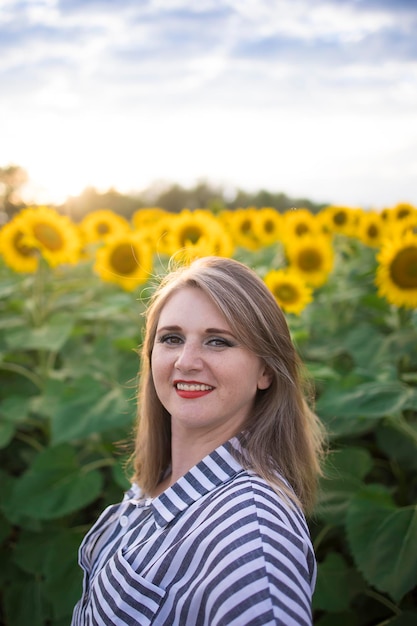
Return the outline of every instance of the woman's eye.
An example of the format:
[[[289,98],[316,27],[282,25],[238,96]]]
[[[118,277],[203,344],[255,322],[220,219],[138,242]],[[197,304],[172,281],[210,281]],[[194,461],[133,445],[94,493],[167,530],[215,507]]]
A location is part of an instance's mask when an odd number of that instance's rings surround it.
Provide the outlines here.
[[[227,340],[223,338],[211,338],[207,343],[215,347],[230,347],[232,344]]]
[[[181,337],[174,335],[162,335],[158,340],[159,343],[164,343],[170,345],[175,345],[180,344],[182,340]]]

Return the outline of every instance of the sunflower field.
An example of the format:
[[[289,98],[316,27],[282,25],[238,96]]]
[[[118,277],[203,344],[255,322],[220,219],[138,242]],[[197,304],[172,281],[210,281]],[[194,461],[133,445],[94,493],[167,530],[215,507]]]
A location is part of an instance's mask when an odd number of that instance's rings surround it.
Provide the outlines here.
[[[215,255],[237,258],[255,269],[268,286],[285,313],[298,350],[316,387],[316,410],[328,430],[329,447],[317,505],[309,523],[320,569],[313,603],[315,626],[409,626],[417,624],[417,207],[401,204],[378,211],[329,206],[314,214],[301,207],[281,213],[269,207],[211,211],[204,209],[171,214],[155,206],[138,210],[130,221],[106,209],[90,212],[78,223],[48,207],[25,208],[0,229],[0,551],[0,623],[6,626],[69,626],[73,606],[81,593],[81,572],[77,564],[77,550],[84,534],[106,505],[119,501],[129,482],[128,460],[135,416],[135,398],[144,310],[158,278],[167,272],[170,262],[185,263],[198,256]]]

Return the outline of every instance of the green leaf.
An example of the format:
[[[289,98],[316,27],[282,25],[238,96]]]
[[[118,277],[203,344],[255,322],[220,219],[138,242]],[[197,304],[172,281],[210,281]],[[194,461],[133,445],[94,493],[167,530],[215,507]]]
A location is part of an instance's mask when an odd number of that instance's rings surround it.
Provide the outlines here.
[[[99,382],[92,378],[85,378],[71,383],[54,384],[54,394],[58,393],[52,400],[51,404],[55,409],[52,420],[52,444],[56,444],[84,438],[93,433],[99,433],[108,430],[125,428],[133,423],[134,407],[130,407],[122,388],[116,386],[108,390]],[[62,399],[59,403],[58,398]]]
[[[402,420],[393,420],[389,422],[381,424],[376,432],[377,443],[379,447],[388,457],[397,462],[400,467],[411,472],[417,472],[417,426],[411,423],[408,423]]]
[[[380,485],[373,485],[365,488],[353,498],[349,506],[346,519],[347,534],[350,547],[357,566],[369,583],[378,589],[388,594],[397,602],[416,585],[417,577],[417,506],[399,508],[395,506],[388,492]]]
[[[51,432],[53,445],[85,438],[94,433],[116,430],[126,430],[132,425],[136,410],[133,400],[129,405],[129,399],[132,394],[131,390],[126,391],[123,387],[115,385],[111,388],[90,375],[70,381],[51,379],[47,381],[45,392],[32,401],[32,409],[42,415],[51,418]]]
[[[8,521],[14,525],[18,525],[22,528],[26,528],[34,530],[39,530],[41,523],[30,516],[23,514],[21,514],[11,506],[14,490],[19,479],[11,476],[0,470],[0,507]]]
[[[79,533],[68,530],[56,534],[50,544],[49,549],[46,555],[44,566],[45,580],[45,589],[46,597],[50,600],[53,610],[54,616],[58,619],[71,616],[74,606],[81,597],[82,589],[82,571],[78,564],[78,549],[82,539]]]
[[[24,531],[20,533],[17,544],[15,548],[13,561],[26,573],[34,574],[38,579],[44,579],[45,583],[44,590],[45,596],[51,601],[55,618],[60,618],[71,615],[73,608],[81,595],[82,571],[78,564],[78,550],[83,535],[70,529],[62,530],[49,529],[41,532],[30,532]]]
[[[44,626],[47,616],[42,598],[42,584],[40,580],[26,578],[21,580],[13,580],[11,584],[6,586],[4,590],[4,606],[6,617],[6,624],[14,626]]]
[[[113,478],[117,485],[121,487],[124,491],[128,490],[131,484],[127,477],[127,473],[124,468],[124,463],[119,461],[112,466],[112,472]]]
[[[42,574],[44,569],[45,555],[51,540],[51,531],[45,532],[34,532],[22,530],[19,535],[14,551],[13,561],[25,572],[31,574]]]
[[[1,544],[9,537],[12,530],[12,527],[10,523],[1,515],[0,516],[0,544]]]
[[[352,584],[357,576],[353,570],[349,568],[340,554],[329,552],[324,561],[318,564],[318,574],[316,587],[313,599],[313,609],[327,611],[333,613],[338,612],[342,612],[348,609],[352,598],[356,590],[356,585]]]
[[[410,387],[409,390],[409,396],[406,403],[404,407],[404,409],[410,409],[416,411],[417,411],[417,388],[415,387]],[[417,371],[415,372],[416,378],[416,383],[417,381]]]
[[[314,626],[363,626],[363,621],[359,622],[358,616],[352,611],[348,611],[341,613],[326,613],[317,619],[314,620]]]
[[[340,525],[344,523],[346,512],[352,497],[364,486],[363,480],[373,466],[372,457],[366,449],[350,447],[349,448],[333,451],[327,457],[324,469],[324,476],[320,483],[319,496],[315,513],[329,524]]]
[[[22,477],[17,480],[9,502],[3,506],[8,517],[25,514],[40,520],[55,519],[84,507],[93,501],[99,496],[102,485],[102,476],[98,471],[84,472],[82,467],[78,464],[75,452],[70,445],[62,444],[62,445],[46,449],[37,456],[32,466]]]
[[[0,468],[0,507],[6,503],[7,503],[11,496],[16,480],[16,479],[5,471]]]
[[[334,369],[327,365],[320,363],[309,362],[311,363],[306,363],[306,368],[308,372],[309,376],[318,382],[330,380],[339,380],[339,375]]]
[[[74,327],[74,316],[63,312],[51,315],[43,325],[35,328],[25,327],[13,328],[9,330],[6,339],[6,343],[10,349],[22,350],[23,349],[28,350],[32,349],[47,350],[56,352],[61,349],[69,337]]]
[[[386,623],[387,626],[416,626],[417,622],[417,611],[411,612],[413,611],[406,611],[401,614],[393,618],[393,619]]]
[[[1,565],[0,570],[0,589],[4,588],[6,584],[13,580],[16,580],[21,574],[19,569],[13,562],[11,556],[11,551],[9,547],[4,546],[0,546],[0,561]]]
[[[356,364],[363,369],[369,369],[372,365],[374,361],[380,360],[380,352],[385,337],[372,325],[364,323],[356,327],[345,337],[343,344],[348,352],[353,358]]]
[[[0,448],[6,447],[12,439],[16,429],[17,424],[25,421],[29,411],[30,399],[24,397],[14,396],[9,396],[0,402]]]
[[[336,415],[346,417],[354,417],[361,416],[365,417],[378,418],[395,413],[403,408],[409,397],[409,388],[401,383],[396,381],[391,382],[374,382],[359,384],[352,389],[344,389],[332,384],[323,394],[319,399],[317,409],[320,414],[331,415]]]

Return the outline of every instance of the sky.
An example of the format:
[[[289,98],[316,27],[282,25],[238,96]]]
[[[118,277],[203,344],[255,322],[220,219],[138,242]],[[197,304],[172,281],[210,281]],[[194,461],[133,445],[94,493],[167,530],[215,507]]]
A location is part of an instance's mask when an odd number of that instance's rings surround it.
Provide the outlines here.
[[[151,185],[177,183],[189,188],[201,180],[223,187],[231,197],[237,188],[252,192],[261,189],[331,204],[377,209],[403,202],[417,203],[417,0],[0,0],[0,168],[15,164],[25,168],[31,180],[24,191],[26,202],[58,203],[92,185],[101,192],[113,187],[122,193],[140,192]]]

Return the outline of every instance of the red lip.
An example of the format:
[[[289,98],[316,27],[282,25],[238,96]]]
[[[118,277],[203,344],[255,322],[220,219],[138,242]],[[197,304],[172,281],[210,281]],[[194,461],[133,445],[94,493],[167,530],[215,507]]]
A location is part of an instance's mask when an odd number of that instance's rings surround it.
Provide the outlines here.
[[[176,392],[181,398],[188,399],[194,399],[202,397],[206,395],[210,394],[213,389],[200,391],[182,390],[175,388]]]
[[[208,385],[210,384],[201,381],[195,380],[175,379],[173,382],[174,385],[176,385],[180,383],[187,384],[192,385],[190,384],[201,385]]]
[[[209,386],[205,383],[199,381],[195,381],[175,380],[173,384],[176,392],[181,398],[188,399],[196,399],[205,396],[209,394],[213,391],[214,387],[213,388],[210,384],[210,389],[200,390],[188,390],[178,389],[177,385],[182,383],[188,385],[204,385]]]

